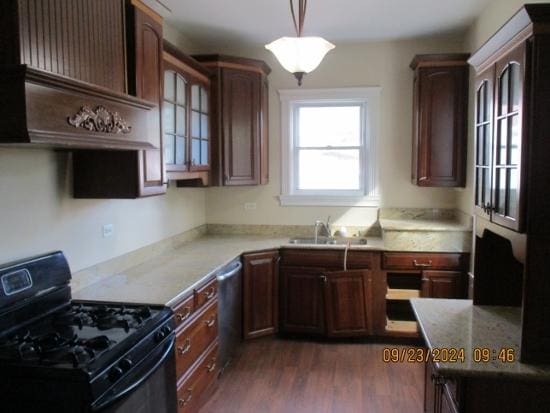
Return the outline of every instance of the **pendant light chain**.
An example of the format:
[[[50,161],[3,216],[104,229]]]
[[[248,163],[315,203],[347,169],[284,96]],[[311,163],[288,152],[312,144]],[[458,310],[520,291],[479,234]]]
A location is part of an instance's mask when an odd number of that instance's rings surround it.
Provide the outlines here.
[[[294,0],[290,0],[290,5],[292,17],[296,32],[298,37],[302,37],[303,29],[304,24],[307,5],[307,0],[299,0],[298,11],[298,20],[296,17],[294,6]]]

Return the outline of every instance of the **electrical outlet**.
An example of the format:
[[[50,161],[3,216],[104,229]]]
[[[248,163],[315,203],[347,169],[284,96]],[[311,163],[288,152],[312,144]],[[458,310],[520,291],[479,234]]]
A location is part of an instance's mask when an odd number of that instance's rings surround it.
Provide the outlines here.
[[[103,225],[102,230],[103,234],[103,238],[108,238],[112,236],[114,232],[114,228],[113,224],[105,224],[107,225]]]
[[[257,204],[255,203],[245,203],[244,205],[244,209],[247,210],[256,210]]]

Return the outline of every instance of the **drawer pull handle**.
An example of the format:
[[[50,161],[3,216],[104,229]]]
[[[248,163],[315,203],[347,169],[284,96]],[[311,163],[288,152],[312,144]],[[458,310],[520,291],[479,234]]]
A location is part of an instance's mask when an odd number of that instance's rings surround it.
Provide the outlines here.
[[[418,268],[428,268],[432,266],[432,260],[429,260],[428,263],[420,263],[416,260],[413,260],[413,265]]]
[[[214,357],[211,364],[207,365],[207,370],[209,373],[214,371],[216,367],[216,360]]]
[[[176,316],[177,319],[180,323],[186,320],[190,316],[191,312],[191,308],[189,307],[184,307],[184,311],[181,313],[177,313]]]
[[[210,328],[214,326],[216,322],[216,316],[214,315],[212,316],[211,316],[210,320],[205,320],[204,322],[208,328]]]
[[[184,345],[177,348],[178,350],[178,354],[181,356],[185,355],[190,349],[191,347],[191,342],[190,338],[187,338]]]
[[[184,399],[179,399],[178,402],[179,406],[182,407],[186,406],[192,399],[192,393],[193,389],[191,388],[190,387],[187,391],[188,393],[187,397]]]
[[[210,287],[208,291],[204,293],[206,300],[209,300],[215,296],[216,291],[215,287]]]

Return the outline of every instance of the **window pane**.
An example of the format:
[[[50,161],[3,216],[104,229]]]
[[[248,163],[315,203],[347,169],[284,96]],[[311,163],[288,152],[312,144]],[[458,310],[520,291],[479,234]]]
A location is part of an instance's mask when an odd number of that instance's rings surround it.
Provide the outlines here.
[[[490,130],[490,125],[485,125],[487,126],[484,126],[485,131],[484,132],[485,137],[484,144],[484,164],[485,166],[489,166],[491,162],[491,146],[492,142]]]
[[[508,123],[507,118],[500,120],[498,125],[499,135],[498,133],[497,162],[498,165],[505,165],[507,161],[507,153],[508,129],[507,125]]]
[[[186,83],[184,79],[180,76],[177,76],[177,102],[180,104],[185,105],[186,101],[186,97],[185,88]]]
[[[484,204],[490,203],[491,199],[491,169],[489,168],[485,168],[484,171],[483,182],[484,188],[483,193],[483,197],[482,199]]]
[[[519,115],[514,115],[510,121],[510,153],[511,151],[510,158],[510,163],[513,165],[518,165],[520,162],[520,134],[519,119]]]
[[[483,204],[483,169],[481,168],[476,168],[476,180],[475,187],[476,185],[475,198],[475,205],[480,206],[484,205]]]
[[[333,107],[326,107],[300,107],[299,111],[298,146],[303,147],[347,146],[360,146],[361,142],[361,106]]]
[[[299,176],[298,189],[305,190],[361,190],[360,173],[359,150],[299,150]]]
[[[519,174],[516,168],[508,170],[509,190],[509,201],[508,216],[512,217],[517,218],[518,214],[517,205],[518,200],[518,196]]]
[[[512,64],[510,67],[511,77],[510,81],[511,81],[510,93],[511,111],[518,111],[520,103],[520,68],[518,64]]]
[[[201,122],[201,128],[200,137],[203,139],[208,139],[208,115],[201,114],[200,116]]]
[[[200,110],[200,87],[197,85],[192,85],[191,90],[191,103],[192,109],[196,110]]]
[[[171,133],[175,133],[175,105],[170,103],[164,102],[163,105],[163,128],[165,132]]]
[[[477,119],[477,123],[481,123],[485,121],[486,120],[485,113],[485,100],[486,86],[486,82],[484,82],[478,92],[478,108]]]
[[[175,99],[175,86],[174,82],[175,78],[175,72],[169,71],[165,71],[164,74],[164,98],[168,100],[174,101]]]
[[[482,126],[478,126],[477,129],[477,133],[476,140],[477,144],[476,163],[478,165],[483,165],[484,163],[484,158],[483,160],[484,152],[484,127]]]
[[[202,140],[201,143],[201,165],[208,165],[208,141],[204,140]]]
[[[192,142],[192,165],[198,165],[200,162],[200,150],[201,144],[199,139],[193,139]]]
[[[175,162],[175,144],[174,139],[175,139],[173,135],[164,135],[163,145],[164,149],[164,162],[167,164],[174,164]]]
[[[186,131],[185,124],[185,108],[181,106],[177,106],[176,109],[177,110],[176,115],[176,133],[179,135],[185,135],[185,129]]]
[[[176,137],[176,161],[175,163],[179,165],[183,165],[185,162],[185,139],[180,137]]]
[[[503,115],[508,113],[509,85],[509,79],[510,67],[508,67],[503,73],[500,79],[499,84],[500,95],[499,98],[499,115]]]
[[[207,91],[204,87],[200,89],[201,93],[201,111],[205,113],[207,113],[209,112],[208,105],[208,96]]]
[[[495,186],[496,194],[495,194],[497,198],[496,203],[497,213],[505,216],[506,196],[506,169],[502,168],[498,168],[500,169],[496,169],[496,179]]]
[[[191,136],[195,138],[199,138],[200,136],[200,115],[198,112],[192,111],[191,128]]]

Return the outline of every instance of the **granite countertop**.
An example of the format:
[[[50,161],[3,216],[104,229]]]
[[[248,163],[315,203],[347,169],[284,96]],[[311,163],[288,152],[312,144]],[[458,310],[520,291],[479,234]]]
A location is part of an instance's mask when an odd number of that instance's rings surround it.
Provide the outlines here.
[[[141,303],[168,305],[174,305],[193,288],[243,253],[282,248],[327,249],[344,249],[346,245],[329,245],[289,244],[290,237],[276,237],[252,235],[206,235],[192,241],[187,242],[180,247],[163,253],[139,265],[106,277],[83,288],[73,290],[73,299]],[[368,245],[352,245],[350,249],[365,250],[383,250],[382,239],[368,238]]]
[[[436,370],[444,376],[467,376],[498,377],[514,379],[550,380],[550,366],[530,365],[518,361],[520,353],[521,311],[520,307],[482,306],[474,306],[471,300],[431,299],[424,298],[410,300],[426,342],[430,349],[464,349],[465,362],[447,363],[441,362],[435,363]],[[473,357],[474,349],[489,349],[491,361],[486,362],[475,362]],[[516,359],[512,362],[503,362],[498,359],[499,350],[512,348]]]
[[[381,219],[379,220],[382,230],[387,231],[426,231],[443,232],[447,231],[452,232],[456,231],[459,232],[472,232],[472,226],[468,223],[458,221],[454,219],[437,219],[439,220],[431,219]]]

